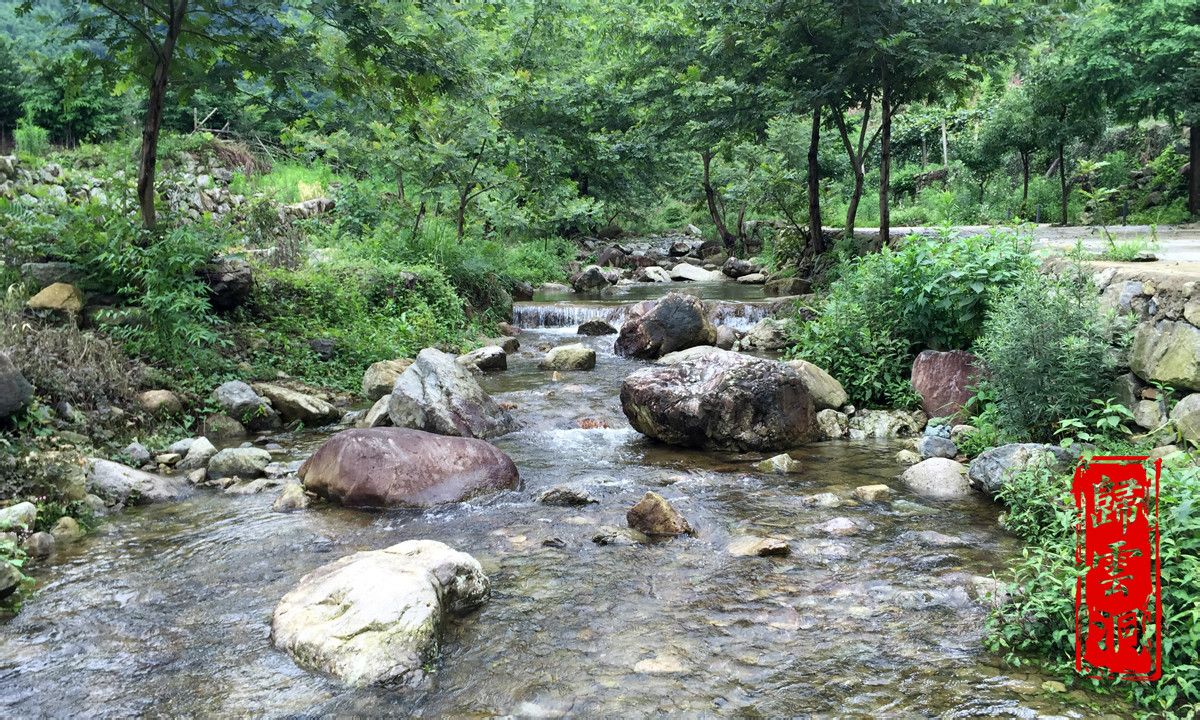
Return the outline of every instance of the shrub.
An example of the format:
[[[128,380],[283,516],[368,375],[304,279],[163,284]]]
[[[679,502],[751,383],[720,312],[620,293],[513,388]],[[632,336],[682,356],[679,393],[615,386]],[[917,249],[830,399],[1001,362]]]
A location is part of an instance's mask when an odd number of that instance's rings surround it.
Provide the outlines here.
[[[1101,313],[1094,286],[1088,278],[1052,276],[1029,272],[1021,283],[994,303],[976,349],[988,370],[999,425],[1005,433],[1017,439],[1052,440],[1059,420],[1088,415],[1094,398],[1104,397],[1114,363],[1109,343],[1112,335],[1110,319]]]
[[[29,114],[17,121],[17,126],[14,132],[14,138],[17,149],[21,154],[33,157],[41,157],[47,154],[50,148],[49,132],[36,124]]]
[[[1015,477],[999,494],[1010,507],[1005,525],[1029,543],[1014,570],[1013,599],[997,611],[989,621],[988,644],[993,651],[1002,652],[1013,665],[1038,663],[1061,674],[1066,681],[1128,694],[1137,704],[1160,716],[1192,717],[1200,708],[1200,631],[1200,586],[1195,581],[1200,575],[1200,515],[1194,511],[1200,500],[1200,470],[1187,459],[1176,464],[1164,463],[1159,499],[1163,629],[1163,676],[1157,683],[1131,683],[1084,678],[1074,671],[1075,636],[1075,510],[1070,496],[1071,476],[1057,475],[1036,466]]]
[[[919,349],[969,349],[980,331],[985,313],[992,302],[1034,268],[1029,239],[1017,233],[993,231],[989,234],[961,239],[946,236],[933,238],[911,237],[899,248],[855,259],[833,285],[824,309],[816,320],[802,323],[791,353],[822,366],[841,382],[855,404],[903,406],[912,402],[913,393],[907,382],[913,357]]]
[[[245,331],[254,335],[249,341],[251,360],[261,375],[270,376],[280,370],[313,382],[357,392],[364,368],[376,361],[411,356],[422,348],[434,345],[458,350],[469,328],[463,305],[444,275],[434,267],[359,262],[327,264],[294,272],[278,269],[261,271],[251,305],[244,313]],[[333,339],[336,348],[332,360],[322,361],[308,343],[316,339]]]

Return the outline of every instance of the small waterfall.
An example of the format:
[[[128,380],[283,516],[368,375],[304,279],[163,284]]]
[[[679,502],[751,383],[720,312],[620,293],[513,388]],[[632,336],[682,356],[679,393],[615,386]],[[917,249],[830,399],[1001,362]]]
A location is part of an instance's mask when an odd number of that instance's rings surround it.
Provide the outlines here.
[[[513,309],[513,325],[522,329],[571,327],[578,325],[589,320],[598,319],[607,321],[619,327],[627,311],[627,306],[579,305],[560,303],[516,303]]]
[[[710,301],[708,316],[714,326],[727,326],[740,331],[748,329],[756,323],[771,314],[772,303],[758,303],[723,301]]]
[[[513,309],[513,324],[522,329],[553,328],[573,327],[590,320],[597,319],[606,321],[619,329],[633,303],[614,306],[591,304],[545,303],[516,303]],[[727,326],[740,331],[746,330],[765,317],[771,315],[772,302],[743,302],[718,300],[706,302],[710,322],[717,326]]]

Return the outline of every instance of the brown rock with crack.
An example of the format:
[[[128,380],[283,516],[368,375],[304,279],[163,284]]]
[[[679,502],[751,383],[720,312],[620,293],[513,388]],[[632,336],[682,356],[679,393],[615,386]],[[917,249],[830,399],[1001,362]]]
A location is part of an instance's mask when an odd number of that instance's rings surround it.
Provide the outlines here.
[[[659,300],[639,302],[630,311],[627,319],[622,326],[615,344],[615,352],[620,356],[654,359],[669,353],[700,345],[712,345],[716,339],[716,330],[708,318],[704,303],[695,297],[678,293],[670,293]]]

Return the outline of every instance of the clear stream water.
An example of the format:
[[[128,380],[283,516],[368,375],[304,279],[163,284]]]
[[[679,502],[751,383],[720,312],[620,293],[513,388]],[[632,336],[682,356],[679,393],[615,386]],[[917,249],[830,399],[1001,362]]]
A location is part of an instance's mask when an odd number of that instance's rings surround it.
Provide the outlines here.
[[[672,450],[646,441],[628,427],[616,398],[622,378],[642,364],[613,356],[612,336],[582,339],[601,354],[595,372],[564,373],[558,382],[536,367],[539,346],[575,342],[574,326],[526,330],[508,371],[483,377],[483,385],[500,399],[516,403],[525,428],[496,441],[519,465],[524,487],[445,509],[370,513],[320,505],[291,515],[270,512],[273,495],[230,496],[204,490],[185,502],[140,508],[115,516],[92,535],[36,571],[40,586],[21,614],[0,626],[0,718],[80,717],[555,716],[608,717],[681,716],[1008,717],[1126,715],[1129,708],[1076,691],[1060,695],[1041,689],[1045,676],[1007,668],[980,648],[986,612],[965,595],[963,576],[998,572],[1020,549],[996,524],[997,507],[979,498],[943,502],[912,496],[897,482],[892,444],[842,441],[816,443],[794,450],[805,470],[790,476],[762,475],[751,468],[756,457]],[[414,538],[437,539],[478,557],[492,581],[493,597],[480,611],[449,626],[432,680],[420,688],[348,689],[330,677],[300,669],[269,641],[273,606],[306,573],[341,556]],[[624,525],[624,512],[649,488],[666,496],[687,516],[699,534],[641,546],[599,546],[590,541],[600,525]],[[801,498],[821,491],[848,495],[855,486],[884,482],[894,487],[893,503],[832,508],[809,508]],[[548,507],[534,500],[542,488],[568,481],[588,482],[602,502],[585,508]],[[743,535],[788,537],[793,555],[783,558],[734,557],[726,551],[731,539]],[[858,536],[830,536],[816,526],[840,515],[861,523]],[[932,529],[963,540],[955,547],[929,547],[912,532]],[[324,438],[313,433],[280,440],[301,458]],[[691,288],[708,296],[747,290],[731,285]],[[617,305],[662,289],[639,287],[632,295],[603,299]],[[581,430],[584,418],[609,427]],[[543,546],[554,537],[566,547]]]

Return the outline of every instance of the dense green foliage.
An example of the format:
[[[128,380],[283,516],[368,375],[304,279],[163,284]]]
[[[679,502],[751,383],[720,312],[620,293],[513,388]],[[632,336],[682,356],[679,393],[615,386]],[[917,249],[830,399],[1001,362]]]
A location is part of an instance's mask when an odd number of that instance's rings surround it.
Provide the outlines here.
[[[1111,383],[1115,361],[1110,345],[1112,332],[1109,320],[1100,309],[1095,289],[1089,277],[1059,277],[1033,272],[994,301],[975,349],[988,368],[988,389],[995,406],[995,421],[1005,436],[1014,440],[1052,441],[1060,419],[1086,416],[1094,398],[1101,398]]]
[[[936,237],[932,238],[911,237],[896,248],[852,260],[832,287],[818,318],[800,325],[793,354],[820,365],[840,380],[855,404],[904,406],[912,402],[913,394],[908,378],[915,353],[927,348],[945,350],[970,348],[978,337],[989,309],[1032,270],[1034,264],[1029,237],[1010,231],[997,231],[969,238]]]
[[[1039,663],[1059,672],[1067,682],[1128,694],[1149,712],[1168,716],[1189,717],[1200,709],[1200,686],[1195,683],[1200,670],[1200,557],[1200,515],[1195,511],[1200,500],[1200,471],[1185,455],[1164,463],[1158,506],[1160,516],[1163,631],[1163,677],[1157,682],[1138,683],[1089,680],[1074,671],[1074,620],[1076,512],[1071,493],[1071,476],[1054,473],[1044,467],[1032,467],[1005,485],[999,497],[1009,506],[1004,525],[1028,542],[1022,561],[1015,567],[1012,597],[991,619],[989,644],[1015,664]],[[1108,446],[1103,453],[1126,454],[1130,448]]]

